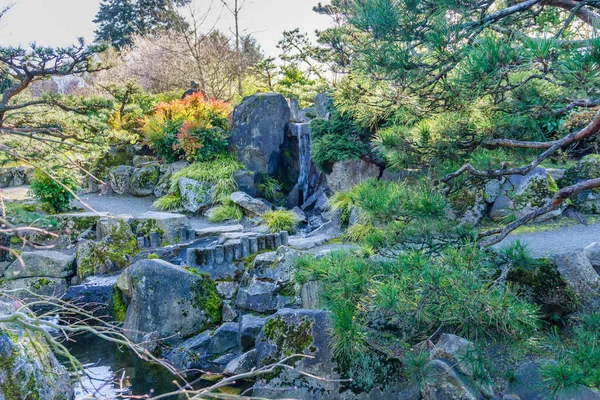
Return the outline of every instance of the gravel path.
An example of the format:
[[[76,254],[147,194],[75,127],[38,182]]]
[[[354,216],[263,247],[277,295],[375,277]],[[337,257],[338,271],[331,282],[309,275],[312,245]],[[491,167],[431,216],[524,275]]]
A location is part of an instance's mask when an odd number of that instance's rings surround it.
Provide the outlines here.
[[[122,196],[113,194],[109,195],[88,194],[79,197],[86,203],[95,210],[99,212],[107,212],[113,214],[126,214],[136,217],[149,211],[158,211],[152,205],[156,198],[152,196],[146,197]],[[191,227],[194,229],[200,229],[216,225],[208,221],[208,219],[202,216],[194,216],[188,215]],[[77,207],[86,208],[78,200],[72,203]],[[238,222],[224,222],[217,225],[236,225]]]
[[[526,243],[534,256],[546,256],[550,254],[571,251],[580,249],[595,241],[600,241],[600,221],[586,226],[581,224],[574,225],[550,227],[546,225],[538,231],[520,233],[509,235],[498,247],[517,240]],[[128,196],[88,194],[80,197],[98,212],[108,212],[112,214],[127,214],[138,216],[148,211],[157,211],[151,206],[155,198],[151,196],[143,198]],[[216,225],[211,223],[204,216],[188,216],[193,229],[200,229]],[[312,253],[331,248],[347,248],[347,245],[330,245],[317,247]],[[9,188],[16,189],[12,195],[22,195],[26,189],[18,188]],[[73,205],[84,207],[78,201]],[[228,225],[228,223],[221,223],[217,225]],[[3,193],[7,189],[2,189]]]
[[[569,226],[561,226],[551,230],[543,230],[536,232],[528,232],[509,235],[499,246],[518,240],[528,245],[529,248],[534,256],[547,256],[551,254],[567,252],[584,248],[591,243],[600,241],[600,222],[585,226],[581,224]]]

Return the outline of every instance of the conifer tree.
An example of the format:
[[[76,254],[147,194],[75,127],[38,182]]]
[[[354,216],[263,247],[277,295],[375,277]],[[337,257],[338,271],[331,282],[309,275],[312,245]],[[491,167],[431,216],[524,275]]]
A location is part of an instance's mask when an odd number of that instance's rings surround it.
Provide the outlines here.
[[[131,44],[131,39],[134,34],[146,35],[173,28],[185,23],[177,13],[176,8],[189,4],[192,0],[103,0],[94,21],[99,26],[95,33],[97,42],[108,42],[118,49]]]

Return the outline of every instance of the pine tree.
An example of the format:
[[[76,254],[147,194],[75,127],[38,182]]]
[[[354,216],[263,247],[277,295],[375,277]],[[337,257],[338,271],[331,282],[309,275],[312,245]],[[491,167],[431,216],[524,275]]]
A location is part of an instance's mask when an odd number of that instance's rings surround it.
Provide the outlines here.
[[[140,34],[144,35],[185,25],[185,21],[176,13],[176,8],[190,3],[192,0],[103,0],[94,21],[99,26],[95,33],[97,42],[108,42],[118,49],[131,44],[133,34]]]

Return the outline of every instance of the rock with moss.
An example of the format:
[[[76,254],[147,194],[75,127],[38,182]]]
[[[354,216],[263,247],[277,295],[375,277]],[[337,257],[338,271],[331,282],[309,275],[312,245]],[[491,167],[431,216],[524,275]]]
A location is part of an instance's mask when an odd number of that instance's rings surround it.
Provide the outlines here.
[[[66,279],[62,278],[34,277],[25,278],[10,280],[4,280],[0,281],[0,288],[4,290],[16,290],[15,297],[22,298],[22,299],[31,298],[31,295],[27,292],[30,291],[38,295],[56,297],[62,297],[68,290]]]
[[[212,199],[212,188],[207,182],[199,182],[189,178],[181,177],[178,182],[179,191],[181,196],[183,206],[188,212],[197,213],[207,209],[213,204]]]
[[[158,198],[165,196],[166,196],[170,193],[171,185],[171,179],[173,175],[172,173],[168,173],[168,174],[163,175],[158,181],[155,186],[153,192],[154,196]]]
[[[0,326],[0,397],[6,399],[53,400],[72,399],[74,394],[73,387],[68,372],[58,361],[50,349],[46,341],[41,333],[32,331],[25,331],[18,324],[8,323]],[[6,316],[15,312],[15,307],[8,303],[0,302],[0,315]]]
[[[186,239],[182,233],[190,228],[190,223],[188,217],[182,214],[162,212],[152,212],[150,211],[136,217],[131,224],[133,232],[138,236],[148,236],[151,232],[159,233],[161,243],[175,244]]]
[[[150,164],[134,170],[130,178],[129,185],[129,191],[133,196],[142,197],[150,196],[154,193],[154,189],[159,179],[159,164]]]
[[[222,302],[217,292],[215,282],[206,276],[194,274],[174,265],[162,260],[142,260],[133,264],[123,272],[124,278],[119,278],[118,286],[128,285],[123,292],[130,297],[130,302],[125,319],[124,326],[126,332],[133,340],[138,341],[142,338],[140,332],[150,332],[157,331],[161,338],[168,338],[171,342],[200,332],[221,320],[221,308]]]
[[[545,169],[541,167],[537,167],[524,176],[520,175],[512,175],[505,181],[500,192],[491,209],[490,213],[490,217],[496,219],[510,217],[519,218],[544,205],[554,196],[559,189],[555,181]],[[542,221],[561,215],[567,205],[564,205],[538,218],[537,221]]]
[[[95,232],[97,224],[102,217],[107,217],[108,213],[81,212],[83,213],[73,213],[61,214],[54,216],[60,224],[61,230],[71,237],[71,240],[74,241],[81,237],[83,237]]]
[[[292,355],[301,354],[311,356],[311,358],[297,358],[291,362],[297,369],[323,378],[335,380],[340,378],[337,372],[339,367],[334,360],[331,344],[332,340],[328,332],[331,326],[326,312],[321,310],[282,309],[272,316],[265,324],[256,342],[257,360],[257,367],[272,364]],[[332,381],[319,381],[305,377],[293,370],[285,370],[268,379],[261,379],[255,384],[253,393],[254,397],[271,398],[322,399],[333,399],[340,398],[340,383]]]
[[[112,190],[117,194],[121,195],[129,193],[129,189],[130,185],[131,177],[135,169],[129,166],[121,165],[121,166],[110,168],[109,173],[109,177]]]
[[[132,259],[139,251],[136,239],[129,224],[126,219],[114,218],[99,221],[97,232],[99,241],[95,242],[91,241],[83,241],[78,244],[76,252],[77,258],[77,274],[81,280],[89,276],[111,274],[122,270],[127,267]]]
[[[133,145],[112,145],[94,161],[91,170],[92,175],[104,180],[109,179],[109,172],[110,168],[125,165],[131,166],[133,163],[133,159],[135,156],[135,150]]]
[[[592,154],[585,157],[575,164],[567,169],[563,179],[561,181],[561,186],[564,187],[573,185],[582,182],[586,180],[600,178],[600,155],[596,154]],[[590,189],[582,192],[572,198],[573,205],[581,212],[598,214],[600,211],[600,189]]]
[[[15,260],[7,269],[4,273],[5,279],[9,280],[21,278],[36,277],[61,278],[66,278],[75,274],[75,256],[54,251],[44,250],[43,251],[27,252],[23,252],[20,256],[22,260]]]

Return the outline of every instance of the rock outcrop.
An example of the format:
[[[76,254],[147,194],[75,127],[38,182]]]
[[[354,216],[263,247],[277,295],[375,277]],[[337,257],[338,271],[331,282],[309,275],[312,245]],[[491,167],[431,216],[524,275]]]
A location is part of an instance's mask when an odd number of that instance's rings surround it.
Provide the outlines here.
[[[236,155],[239,160],[243,162],[248,169],[256,173],[274,175],[280,158],[280,148],[283,143],[287,125],[290,120],[290,109],[286,100],[281,94],[271,93],[263,93],[244,98],[242,102],[234,109],[232,117],[230,147],[230,151]]]
[[[361,160],[347,160],[335,163],[330,174],[327,175],[327,183],[330,189],[334,191],[348,191],[353,186],[365,180],[378,178],[380,173],[379,167]]]

